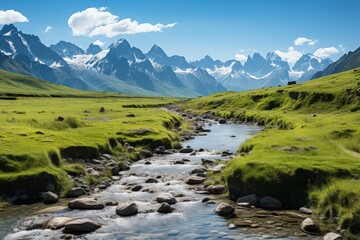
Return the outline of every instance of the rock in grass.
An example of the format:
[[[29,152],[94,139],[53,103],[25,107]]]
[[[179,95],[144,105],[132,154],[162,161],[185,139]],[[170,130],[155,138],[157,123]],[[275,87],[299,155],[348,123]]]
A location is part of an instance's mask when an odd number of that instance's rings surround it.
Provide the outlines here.
[[[165,214],[170,213],[173,211],[173,210],[170,205],[166,202],[163,202],[157,210],[157,212]]]
[[[138,206],[134,203],[121,203],[117,206],[116,210],[116,214],[120,216],[126,217],[128,216],[132,216],[138,214]]]
[[[67,206],[71,209],[75,209],[92,210],[97,210],[102,209],[106,206],[104,204],[99,202],[92,198],[81,198],[70,201]]]
[[[267,209],[281,209],[282,207],[282,203],[278,200],[272,197],[267,196],[262,198],[261,197],[260,203],[260,207]]]
[[[219,204],[217,208],[214,210],[216,214],[220,215],[221,216],[225,216],[232,215],[234,213],[235,209],[230,205],[225,203],[220,203],[222,204]]]
[[[43,202],[46,204],[50,204],[58,202],[59,198],[60,197],[56,194],[52,192],[47,192],[43,194]]]
[[[248,203],[252,205],[256,205],[258,201],[258,198],[256,194],[251,194],[249,195],[243,196],[238,198],[236,202],[239,203]]]
[[[190,185],[194,185],[201,184],[205,181],[205,178],[193,176],[192,176],[188,178],[187,178],[185,182]]]
[[[323,238],[323,240],[342,240],[343,238],[342,236],[336,233],[329,232],[331,233],[327,233]]]
[[[65,233],[80,234],[92,232],[101,227],[101,225],[92,221],[88,219],[78,219],[76,220],[70,221],[66,223],[64,227],[65,227],[64,230]]]
[[[160,203],[166,202],[167,203],[171,205],[171,204],[175,204],[177,202],[174,196],[170,193],[160,193],[156,199],[157,202]]]
[[[67,195],[70,197],[78,197],[86,194],[86,191],[81,187],[75,187],[77,188],[72,188]]]
[[[210,194],[214,194],[217,195],[221,194],[225,192],[225,186],[221,185],[211,185],[206,189]]]
[[[320,229],[318,225],[314,223],[312,219],[310,218],[306,218],[301,224],[301,228],[304,232],[311,233],[315,233],[319,232]]]
[[[311,215],[313,213],[312,210],[309,209],[305,207],[301,207],[299,210],[300,212],[306,214]]]
[[[55,217],[51,219],[43,225],[43,229],[47,229],[56,230],[64,227],[66,223],[73,220],[72,218],[66,217]]]

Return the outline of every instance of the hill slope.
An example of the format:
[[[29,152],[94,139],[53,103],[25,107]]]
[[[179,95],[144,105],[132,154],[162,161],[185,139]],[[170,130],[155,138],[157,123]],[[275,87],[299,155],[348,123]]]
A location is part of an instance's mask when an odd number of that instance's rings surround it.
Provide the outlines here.
[[[284,87],[263,89],[239,93],[230,92],[208,96],[193,100],[186,104],[183,108],[194,112],[212,114],[222,117],[238,119],[244,122],[256,123],[267,126],[262,132],[246,142],[239,148],[243,155],[230,161],[224,174],[220,179],[225,179],[228,186],[230,198],[234,200],[241,196],[254,193],[260,196],[272,196],[277,198],[290,208],[297,208],[305,205],[310,206],[319,213],[329,219],[339,218],[339,227],[346,229],[348,234],[360,234],[360,204],[356,199],[360,198],[360,129],[359,125],[360,99],[360,68],[322,78],[302,84]]]

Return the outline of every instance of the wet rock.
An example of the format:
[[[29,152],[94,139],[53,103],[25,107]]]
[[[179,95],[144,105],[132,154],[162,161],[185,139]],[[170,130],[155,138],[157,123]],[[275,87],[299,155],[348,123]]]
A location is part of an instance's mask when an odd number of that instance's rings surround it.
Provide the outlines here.
[[[218,122],[220,123],[218,124],[226,124],[228,122],[224,119],[220,119]]]
[[[157,154],[163,154],[165,150],[166,150],[164,146],[158,146],[160,147],[156,147],[154,150],[154,153]]]
[[[278,200],[272,197],[267,196],[262,198],[261,197],[260,203],[260,207],[267,209],[281,209],[282,207],[282,203]]]
[[[253,206],[248,202],[240,202],[236,204],[238,205],[237,206],[246,208],[250,208]]]
[[[46,204],[52,204],[58,202],[59,198],[60,197],[56,194],[52,192],[47,192],[43,194],[43,202]]]
[[[200,173],[204,173],[207,171],[203,168],[196,168],[192,170],[188,173],[192,175],[195,174]]]
[[[190,185],[194,185],[201,184],[205,181],[205,178],[198,177],[194,176],[190,176],[192,177],[187,178],[185,182]]]
[[[194,150],[192,148],[188,147],[187,148],[183,148],[179,150],[179,153],[192,153]]]
[[[256,194],[249,194],[251,195],[242,196],[244,197],[239,197],[236,202],[239,203],[240,203],[244,202],[249,203],[253,205],[256,205],[258,201],[258,198]]]
[[[26,218],[26,219],[21,221],[21,227],[24,227],[27,231],[36,229],[40,229],[44,227],[45,225],[49,220],[47,218],[43,217],[36,216],[34,219],[34,217]]]
[[[127,216],[132,216],[138,214],[138,206],[134,203],[121,203],[117,206],[116,211],[116,213],[117,215],[126,217]]]
[[[117,206],[119,203],[116,201],[109,201],[105,203],[105,206]]]
[[[143,187],[141,185],[137,185],[133,187],[132,186],[131,191],[140,191]]]
[[[301,224],[301,228],[304,232],[311,233],[315,233],[319,232],[320,229],[318,225],[314,223],[312,219],[310,218],[306,218]]]
[[[309,209],[305,207],[301,207],[299,210],[300,212],[306,214],[311,215],[313,213],[312,210]]]
[[[153,164],[149,161],[145,161],[144,165],[145,164],[146,165],[150,165]]]
[[[185,162],[181,160],[178,160],[174,162],[175,165],[184,164],[185,164]]]
[[[68,196],[69,197],[78,197],[86,194],[86,191],[81,187],[75,187],[77,188],[73,188],[69,191]]]
[[[68,203],[68,207],[71,209],[97,210],[102,209],[106,206],[105,205],[92,198],[80,198],[73,200]]]
[[[205,189],[211,194],[213,194],[217,195],[221,194],[225,192],[225,186],[221,185],[211,185]]]
[[[175,204],[177,202],[174,196],[170,193],[160,193],[156,199],[157,202],[160,203],[166,202],[167,203],[171,205],[171,204]]]
[[[80,234],[92,232],[101,227],[101,225],[92,221],[88,219],[79,219],[71,221],[70,221],[65,224],[64,233]]]
[[[212,200],[205,202],[205,204],[210,204],[208,205],[212,204],[216,204],[216,202]]]
[[[206,178],[208,176],[204,173],[196,173],[195,176],[203,178]]]
[[[166,202],[163,202],[157,210],[157,212],[165,214],[170,213],[173,211],[173,210],[170,205]]]
[[[158,179],[154,178],[149,178],[145,180],[145,183],[157,183],[160,181]]]
[[[234,221],[233,220],[233,224],[238,227],[251,227],[253,223],[251,220],[242,220],[238,219]]]
[[[343,238],[342,236],[336,233],[329,232],[331,233],[327,233],[323,238],[323,240],[342,240]]]
[[[236,229],[236,225],[232,223],[230,224],[229,224],[228,228],[231,229]]]
[[[225,203],[220,203],[222,204],[219,204],[217,208],[214,210],[216,214],[221,215],[219,216],[223,216],[232,215],[234,213],[235,209],[230,205]]]
[[[66,223],[73,220],[72,218],[66,217],[54,217],[44,224],[42,228],[45,229],[47,229],[56,230],[64,227]]]
[[[201,158],[203,159],[201,159],[202,165],[210,165],[214,164],[214,161],[213,160],[205,159]]]
[[[213,199],[209,198],[211,197],[206,197],[202,199],[202,203],[205,203]]]

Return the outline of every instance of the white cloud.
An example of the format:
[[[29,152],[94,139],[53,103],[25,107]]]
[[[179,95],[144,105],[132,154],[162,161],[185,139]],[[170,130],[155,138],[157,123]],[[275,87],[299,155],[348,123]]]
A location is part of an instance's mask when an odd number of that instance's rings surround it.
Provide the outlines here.
[[[289,47],[287,52],[283,52],[279,50],[276,50],[275,53],[280,56],[283,60],[287,61],[291,67],[295,65],[296,61],[304,54],[300,53],[302,52],[296,51],[294,47]]]
[[[0,25],[15,23],[20,22],[28,22],[28,19],[23,15],[19,12],[12,10],[4,10],[6,11],[0,10]]]
[[[236,54],[235,57],[235,59],[239,61],[243,64],[247,59],[247,56],[242,54]]]
[[[337,48],[333,47],[330,47],[326,48],[320,48],[315,51],[313,55],[314,55],[318,57],[323,59],[326,58],[330,57],[332,55],[339,53],[339,50]]]
[[[338,45],[338,49],[342,52],[345,52],[346,51],[346,47],[342,45]]]
[[[139,23],[138,21],[127,18],[119,20],[119,17],[107,11],[105,7],[99,8],[88,8],[83,11],[72,14],[68,20],[68,24],[71,28],[74,36],[88,36],[90,37],[102,35],[108,37],[114,37],[121,34],[132,34],[150,32],[161,32],[165,28],[169,28],[174,27],[177,23],[167,24],[168,25],[161,24]]]
[[[47,33],[52,30],[52,26],[47,26],[45,30],[43,31],[46,33]]]
[[[101,47],[104,46],[104,42],[100,41],[101,40],[97,40],[92,43],[95,45],[97,45]]]
[[[311,46],[316,45],[314,44],[318,41],[315,39],[311,39],[304,37],[298,37],[298,38],[294,40],[294,45],[298,46],[302,45],[307,44]]]

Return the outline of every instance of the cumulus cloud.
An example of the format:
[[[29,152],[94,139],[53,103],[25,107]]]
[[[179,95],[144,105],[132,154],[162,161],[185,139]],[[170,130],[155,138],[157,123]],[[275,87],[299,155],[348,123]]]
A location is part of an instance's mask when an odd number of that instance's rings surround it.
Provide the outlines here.
[[[235,57],[235,59],[241,62],[242,63],[243,63],[247,60],[247,56],[242,54],[236,54]]]
[[[45,30],[43,31],[46,33],[47,33],[52,30],[52,26],[47,26]]]
[[[104,42],[100,41],[101,40],[97,40],[92,43],[95,45],[97,45],[101,47],[104,46]]]
[[[318,41],[314,39],[310,39],[305,37],[298,37],[298,38],[294,40],[294,45],[298,46],[306,44],[311,46],[316,45],[314,44]]]
[[[288,62],[291,67],[295,65],[296,61],[304,54],[300,53],[302,52],[296,51],[294,47],[289,47],[287,52],[283,52],[279,50],[276,50],[275,53],[280,56],[283,60]]]
[[[129,18],[121,19],[117,16],[107,11],[105,7],[99,8],[88,8],[83,11],[77,12],[71,15],[68,20],[68,24],[71,28],[74,36],[90,36],[88,37],[98,36],[102,35],[108,37],[114,37],[118,35],[125,34],[131,34],[151,32],[161,32],[165,28],[169,28],[174,27],[177,23],[167,24],[160,24],[140,23],[137,21]]]
[[[23,15],[19,12],[12,10],[0,10],[0,25],[7,24],[15,23],[20,22],[28,22],[28,19]]]
[[[332,55],[339,53],[339,50],[337,48],[333,47],[330,47],[326,48],[320,48],[315,51],[313,55],[314,55],[318,57],[323,59],[326,58],[330,57]]]

